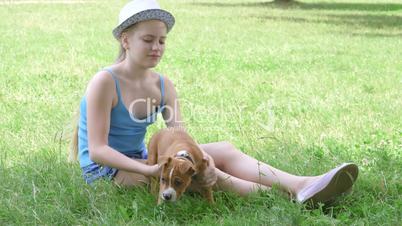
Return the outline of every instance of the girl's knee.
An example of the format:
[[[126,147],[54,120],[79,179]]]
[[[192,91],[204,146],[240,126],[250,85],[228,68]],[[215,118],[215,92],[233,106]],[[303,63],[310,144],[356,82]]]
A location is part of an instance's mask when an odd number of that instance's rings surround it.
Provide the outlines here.
[[[223,148],[221,149],[230,150],[235,148],[233,144],[228,141],[222,141],[220,142],[219,142],[221,147]]]
[[[128,172],[120,170],[119,170],[115,177],[114,178],[114,182],[119,185],[127,187],[140,186],[148,185],[149,183],[149,178],[145,177],[144,175],[133,173]]]
[[[214,143],[213,149],[212,147],[213,152],[226,153],[230,153],[236,150],[235,146],[231,143],[228,141],[222,141]]]
[[[219,148],[219,151],[223,156],[226,160],[234,158],[237,158],[238,154],[242,153],[233,145],[233,144],[228,141],[221,141],[218,148]]]
[[[222,169],[224,168],[226,163],[231,160],[232,157],[235,156],[235,152],[237,151],[234,145],[227,141],[222,141],[218,142],[206,144],[201,145],[201,149],[202,148],[213,158],[216,167]]]

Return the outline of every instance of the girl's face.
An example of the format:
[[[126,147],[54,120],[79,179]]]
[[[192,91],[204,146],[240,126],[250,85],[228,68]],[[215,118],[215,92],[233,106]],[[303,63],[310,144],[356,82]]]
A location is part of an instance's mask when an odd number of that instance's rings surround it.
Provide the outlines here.
[[[127,51],[127,60],[145,68],[152,68],[156,66],[159,62],[162,57],[164,52],[167,30],[166,25],[162,21],[156,20],[148,20],[136,24],[134,28],[125,35],[124,35],[122,40],[123,46]]]

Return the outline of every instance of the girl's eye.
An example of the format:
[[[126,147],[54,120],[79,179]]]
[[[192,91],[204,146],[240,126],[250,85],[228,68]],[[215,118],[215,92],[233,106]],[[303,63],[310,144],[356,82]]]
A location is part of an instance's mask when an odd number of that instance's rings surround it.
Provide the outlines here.
[[[165,44],[165,41],[161,41],[159,42],[161,45]]]
[[[145,39],[143,40],[147,43],[151,43],[152,41],[153,40]]]

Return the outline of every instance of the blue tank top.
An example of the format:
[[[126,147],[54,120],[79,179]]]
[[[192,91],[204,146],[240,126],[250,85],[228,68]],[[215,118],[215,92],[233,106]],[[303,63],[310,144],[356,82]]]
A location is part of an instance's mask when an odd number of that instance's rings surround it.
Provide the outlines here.
[[[114,73],[111,68],[105,68],[104,70],[108,71],[114,79],[118,98],[118,102],[116,106],[112,108],[111,113],[110,128],[108,136],[108,145],[114,149],[130,157],[135,157],[140,158],[146,155],[146,147],[144,142],[144,138],[147,130],[147,127],[156,121],[158,113],[163,111],[164,105],[164,81],[163,76],[160,76],[161,103],[157,111],[154,112],[145,119],[136,119],[134,115],[129,112],[123,103],[121,95],[119,82],[116,75]],[[87,129],[87,106],[86,97],[84,96],[81,101],[80,106],[80,112],[78,134],[78,157],[81,167],[84,167],[94,163],[89,157]]]

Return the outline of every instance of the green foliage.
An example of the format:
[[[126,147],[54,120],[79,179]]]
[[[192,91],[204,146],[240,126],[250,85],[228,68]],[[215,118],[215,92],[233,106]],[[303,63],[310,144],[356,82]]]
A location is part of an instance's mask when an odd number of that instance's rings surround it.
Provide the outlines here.
[[[398,225],[402,220],[402,186],[401,182],[402,150],[401,34],[402,4],[397,1],[322,1],[298,1],[284,7],[268,2],[231,0],[209,1],[164,0],[160,2],[175,15],[177,22],[169,36],[165,56],[157,70],[168,76],[176,85],[182,105],[182,110],[190,132],[201,143],[227,140],[246,153],[274,166],[298,175],[310,175],[323,173],[342,162],[353,161],[360,165],[360,175],[352,194],[339,200],[336,205],[312,210],[291,202],[275,189],[268,193],[259,193],[242,198],[230,193],[216,192],[216,206],[210,206],[197,195],[187,195],[175,205],[155,206],[155,199],[144,188],[130,189],[119,188],[106,181],[100,181],[94,188],[84,184],[79,167],[67,163],[68,138],[74,113],[77,109],[88,80],[101,68],[111,64],[117,55],[118,46],[111,34],[119,11],[125,1],[92,1],[76,4],[49,3],[33,4],[0,4],[0,152],[0,225],[121,225],[125,224],[140,225],[235,225],[334,225]],[[164,124],[160,120],[149,129],[148,137]]]

